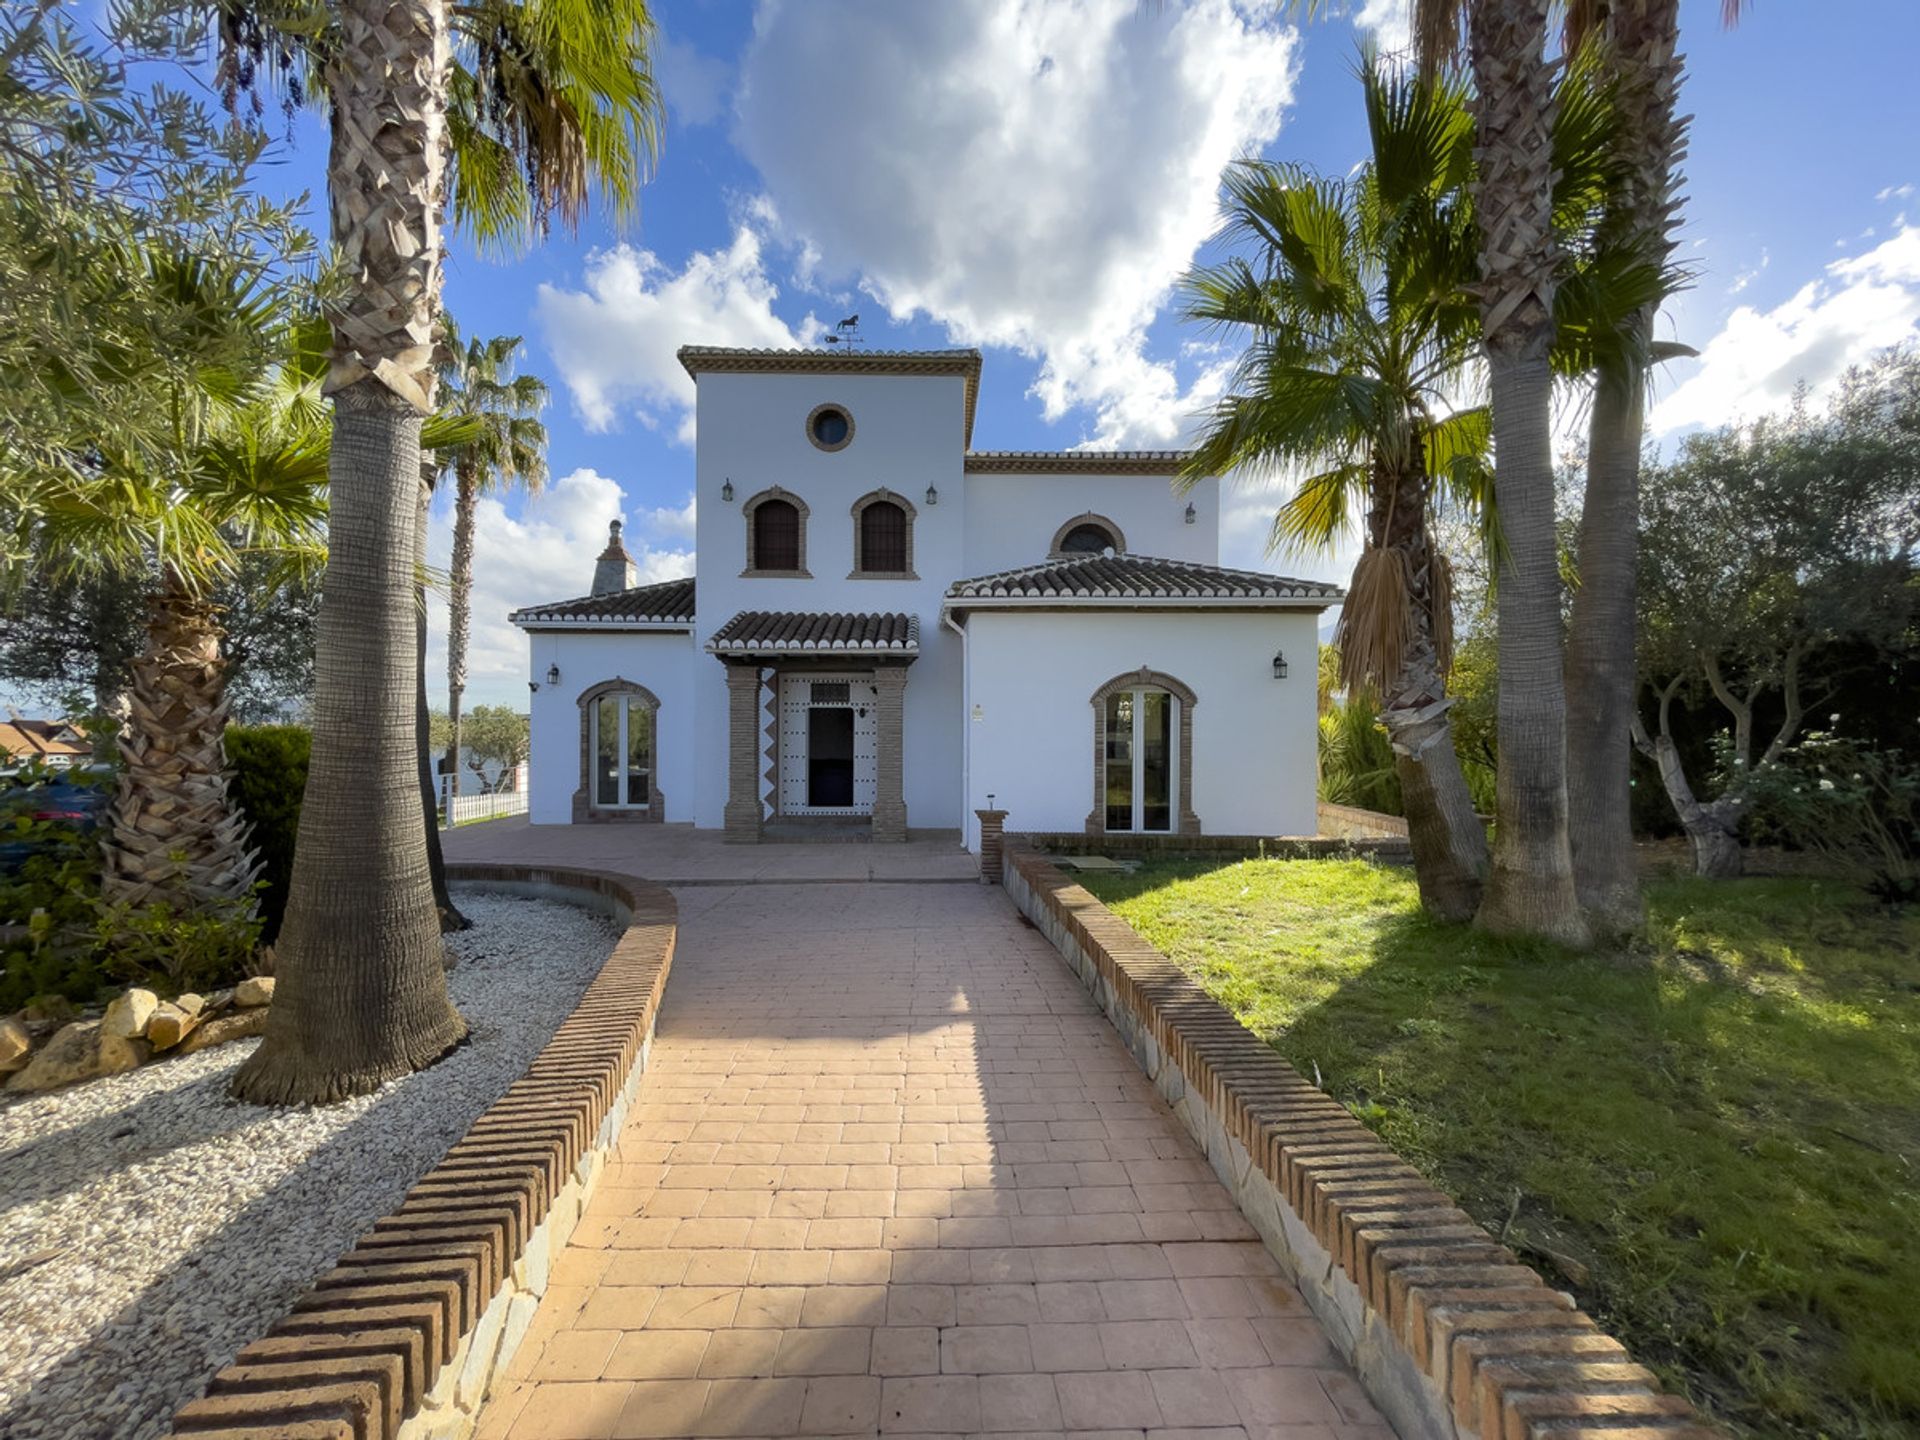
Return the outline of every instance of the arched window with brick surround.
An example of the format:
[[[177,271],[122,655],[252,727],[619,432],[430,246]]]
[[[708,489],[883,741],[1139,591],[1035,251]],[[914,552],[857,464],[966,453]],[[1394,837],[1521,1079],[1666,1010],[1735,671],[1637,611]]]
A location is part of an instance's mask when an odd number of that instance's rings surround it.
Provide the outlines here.
[[[851,508],[854,530],[854,566],[849,578],[914,579],[913,560],[913,529],[916,518],[915,508],[902,496],[883,488],[869,493],[856,500]]]
[[[761,492],[747,500],[742,508],[747,538],[747,563],[742,576],[808,577],[806,566],[806,537],[808,508],[798,496],[775,486]]]
[[[1125,537],[1119,526],[1105,516],[1089,512],[1075,517],[1062,524],[1055,533],[1049,552],[1051,557],[1097,555],[1109,550],[1121,555],[1126,551]]]
[[[617,676],[590,687],[577,698],[580,710],[580,782],[572,801],[572,821],[662,821],[665,799],[659,785],[659,699],[644,686]]]
[[[1192,807],[1192,713],[1198,697],[1178,679],[1143,666],[1107,681],[1092,695],[1094,802],[1085,824],[1088,834],[1199,834],[1200,822]]]

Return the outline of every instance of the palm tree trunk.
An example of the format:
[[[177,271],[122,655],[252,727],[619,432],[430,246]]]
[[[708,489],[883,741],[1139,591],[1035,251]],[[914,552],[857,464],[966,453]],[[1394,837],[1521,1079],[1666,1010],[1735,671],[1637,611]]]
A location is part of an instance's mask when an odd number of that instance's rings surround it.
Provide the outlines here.
[[[1587,487],[1579,539],[1580,583],[1574,599],[1567,661],[1570,834],[1577,893],[1591,925],[1600,932],[1631,933],[1644,927],[1645,913],[1635,864],[1630,812],[1632,725],[1638,685],[1635,648],[1639,466],[1643,436],[1648,346],[1652,343],[1655,314],[1651,307],[1633,318],[1635,327],[1621,373],[1600,377],[1591,418]],[[1683,67],[1678,50],[1678,0],[1644,0],[1606,10],[1627,179],[1621,203],[1608,221],[1617,243],[1653,263],[1668,262],[1679,205],[1675,173],[1686,127],[1676,108]]]
[[[329,384],[335,407],[330,475],[329,563],[318,627],[312,758],[284,927],[278,943],[276,996],[262,1044],[240,1069],[232,1089],[239,1098],[265,1103],[325,1103],[360,1094],[430,1063],[462,1039],[467,1029],[448,997],[417,782],[417,665],[414,572],[422,417],[432,410],[436,275],[440,250],[435,215],[444,169],[448,27],[443,0],[338,0],[341,48],[327,75],[334,105],[328,187],[334,240],[351,284],[333,312],[335,345]]]
[[[248,902],[259,867],[245,819],[230,801],[223,736],[229,712],[225,692],[227,668],[213,606],[191,594],[170,571],[150,603],[144,651],[132,661],[129,706],[119,744],[119,776],[102,853],[102,895],[110,902],[137,905],[167,903],[180,912],[219,902]]]
[[[1637,366],[1631,377],[1601,376],[1592,401],[1586,485],[1579,541],[1580,584],[1574,595],[1566,663],[1569,836],[1578,900],[1596,934],[1636,933],[1645,923],[1630,812],[1633,708],[1637,685],[1635,627],[1639,461],[1644,419],[1644,389]]]
[[[1477,923],[1495,933],[1534,935],[1579,945],[1591,939],[1575,896],[1569,840],[1560,602],[1554,518],[1549,353],[1552,344],[1556,254],[1552,225],[1551,68],[1544,59],[1548,0],[1477,0],[1470,10],[1469,49],[1476,90],[1476,212],[1481,235],[1480,301],[1488,359],[1496,472],[1495,493],[1503,542],[1498,572],[1498,780],[1492,865]]]
[[[438,824],[438,797],[433,768],[430,737],[431,724],[425,659],[428,627],[426,573],[428,519],[436,466],[423,463],[416,521],[415,562],[416,706],[416,747],[427,851],[433,894],[442,934],[469,930],[473,924],[456,906],[451,896]]]
[[[451,566],[448,646],[448,678],[450,734],[445,769],[458,782],[462,741],[462,706],[467,670],[467,656],[470,639],[472,570],[479,477],[473,459],[463,455],[456,470],[456,505]]]
[[[1475,811],[1453,741],[1441,638],[1451,634],[1450,616],[1441,616],[1439,607],[1451,603],[1437,583],[1441,559],[1434,553],[1427,522],[1429,482],[1418,466],[1411,473],[1392,477],[1376,470],[1370,527],[1376,545],[1402,555],[1407,583],[1409,641],[1397,671],[1382,687],[1381,718],[1392,743],[1422,905],[1429,913],[1454,922],[1471,919],[1480,903],[1488,863],[1484,828]]]

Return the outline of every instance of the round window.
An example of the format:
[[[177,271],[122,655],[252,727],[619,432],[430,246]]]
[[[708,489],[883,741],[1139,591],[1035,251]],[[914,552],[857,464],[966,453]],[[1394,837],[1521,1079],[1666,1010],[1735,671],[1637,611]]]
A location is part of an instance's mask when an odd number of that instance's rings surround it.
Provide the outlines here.
[[[808,436],[817,447],[826,450],[838,450],[849,443],[853,430],[852,420],[844,409],[833,405],[822,405],[810,414],[808,421]]]

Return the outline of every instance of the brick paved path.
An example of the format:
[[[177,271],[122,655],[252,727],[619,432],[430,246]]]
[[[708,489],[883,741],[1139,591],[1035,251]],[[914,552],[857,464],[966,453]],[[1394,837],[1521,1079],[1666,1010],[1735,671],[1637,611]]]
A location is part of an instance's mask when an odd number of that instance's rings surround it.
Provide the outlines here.
[[[643,1089],[616,1156],[550,1287],[507,1386],[482,1417],[483,1440],[584,1440],[618,1436],[1065,1435],[1164,1440],[1390,1440],[1391,1435],[1187,1138],[1050,947],[1020,921],[1000,890],[957,884],[816,884],[682,888],[680,947]]]

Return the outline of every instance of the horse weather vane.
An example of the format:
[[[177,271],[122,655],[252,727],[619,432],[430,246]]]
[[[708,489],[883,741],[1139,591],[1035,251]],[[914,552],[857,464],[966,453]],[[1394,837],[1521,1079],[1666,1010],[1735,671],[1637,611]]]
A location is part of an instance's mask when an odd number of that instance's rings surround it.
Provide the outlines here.
[[[821,337],[823,343],[827,345],[845,345],[850,349],[863,341],[859,331],[860,315],[856,313],[839,320],[832,330]]]

